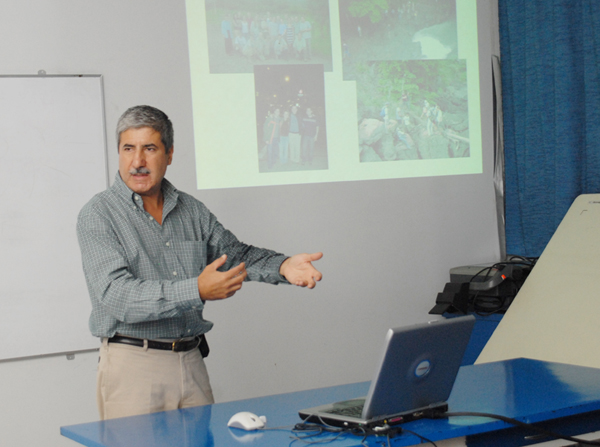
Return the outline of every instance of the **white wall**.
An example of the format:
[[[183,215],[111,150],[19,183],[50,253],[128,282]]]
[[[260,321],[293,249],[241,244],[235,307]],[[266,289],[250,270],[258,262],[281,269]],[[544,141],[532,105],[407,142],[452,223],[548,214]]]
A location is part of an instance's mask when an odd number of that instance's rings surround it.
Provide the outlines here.
[[[175,159],[166,176],[181,189],[197,196],[243,241],[289,253],[321,250],[326,255],[319,265],[325,279],[313,290],[249,283],[231,300],[209,304],[205,316],[216,323],[209,337],[212,352],[207,361],[217,400],[222,401],[370,379],[371,365],[387,328],[428,319],[427,314],[448,278],[448,270],[453,266],[499,260],[492,185],[491,80],[482,86],[482,94],[491,110],[484,113],[484,174],[478,175],[196,192],[185,9],[184,0],[105,0],[99,3],[77,0],[5,0],[0,18],[2,66],[0,74],[34,74],[42,68],[49,74],[104,74],[110,177],[117,171],[117,156],[112,132],[118,117],[129,105],[150,104],[165,110],[174,122],[176,134]],[[87,351],[68,361],[64,355],[0,362],[1,445],[66,446],[75,444],[59,436],[59,426],[95,420],[95,371],[98,353]],[[489,48],[498,44],[494,34],[495,0],[477,3],[486,11],[486,45],[482,45],[483,68],[490,69]]]

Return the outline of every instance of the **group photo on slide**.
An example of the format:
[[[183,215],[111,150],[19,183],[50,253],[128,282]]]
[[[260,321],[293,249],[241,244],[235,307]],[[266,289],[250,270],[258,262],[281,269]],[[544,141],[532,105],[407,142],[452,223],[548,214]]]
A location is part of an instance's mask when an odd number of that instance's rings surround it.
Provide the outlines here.
[[[455,158],[470,157],[468,94],[465,60],[430,60],[425,61],[402,61],[372,62],[365,65],[366,69],[360,73],[357,80],[359,149],[361,162]]]
[[[211,74],[226,73],[252,73],[254,64],[322,64],[327,72],[332,70],[331,40],[328,2],[320,0],[261,0],[207,0],[205,4],[210,70]]]
[[[260,173],[271,172],[317,170],[328,169],[327,136],[325,118],[324,74],[322,65],[264,65],[255,67],[255,89],[258,145],[257,150]]]
[[[468,90],[466,74],[466,60],[458,58],[458,49],[456,0],[389,0],[385,2],[367,1],[339,0],[339,9],[344,81],[356,81],[360,162],[367,162],[470,157],[468,102]]]

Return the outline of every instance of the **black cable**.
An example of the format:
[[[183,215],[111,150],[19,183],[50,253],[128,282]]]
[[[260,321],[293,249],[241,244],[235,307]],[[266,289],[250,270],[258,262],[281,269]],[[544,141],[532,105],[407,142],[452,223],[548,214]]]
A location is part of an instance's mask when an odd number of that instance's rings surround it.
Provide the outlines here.
[[[318,415],[310,415],[300,423],[296,424],[291,431],[297,435],[291,437],[292,440],[290,445],[297,441],[310,445],[317,444],[323,444],[331,442],[344,435],[358,436],[362,437],[361,442],[361,446],[368,447],[365,443],[369,436],[385,436],[387,447],[391,447],[390,439],[402,432],[402,428],[395,426],[387,426],[371,428],[363,427],[342,428],[328,424]],[[309,439],[325,434],[331,434],[332,436],[322,439],[311,440]],[[319,422],[307,422],[310,418],[319,420]],[[419,437],[425,440],[426,438]]]
[[[488,278],[489,277],[491,272],[498,264],[494,264],[494,265],[486,267],[483,268],[473,275],[469,281],[469,283],[473,283],[475,279],[485,272],[487,272],[484,278],[484,280]]]
[[[403,431],[411,434],[426,442],[431,444],[435,447],[437,447],[437,446],[434,441],[430,440],[429,439],[424,437],[413,431],[405,429],[403,429]]]
[[[547,436],[559,439],[563,439],[571,442],[580,443],[584,445],[600,446],[600,441],[588,441],[583,439],[561,434],[541,428],[533,424],[522,422],[516,419],[500,415],[478,412],[448,412],[436,416],[432,415],[428,418],[435,419],[442,419],[450,417],[470,416],[490,418],[499,420],[515,426],[532,430]]]
[[[292,431],[295,435],[290,437],[292,440],[290,445],[297,441],[302,442],[309,445],[324,444],[332,442],[344,434],[344,430],[332,430],[327,427],[323,427],[316,424],[309,424],[303,423],[301,424],[297,424]],[[332,436],[318,440],[309,440],[312,438],[323,435],[324,433],[331,434]],[[307,434],[299,435],[303,432],[308,432]]]
[[[480,296],[477,294],[473,299],[473,311],[478,315],[483,316],[487,316],[495,314],[500,312],[504,309],[506,301],[506,297]]]
[[[515,261],[513,260],[518,259],[522,260],[522,263],[529,265],[532,267],[534,266],[539,258],[540,257],[525,257],[517,255],[508,255],[511,257],[507,260],[510,262]]]
[[[513,288],[509,296],[495,297],[497,296],[488,296],[479,291],[469,300],[475,313],[482,316],[487,316],[504,311],[506,307],[506,303],[509,298],[514,298],[518,293],[520,289],[518,281],[511,277],[510,271],[505,281],[511,281]],[[513,256],[510,260],[499,262],[489,266],[484,267],[472,276],[469,281],[469,284],[476,283],[475,279],[483,277],[483,282],[492,276],[491,272],[495,269],[501,272],[508,266],[526,266],[532,269],[537,258],[526,258]],[[514,260],[517,258],[521,260]]]
[[[301,422],[295,425],[291,432],[296,435],[291,437],[292,440],[290,445],[297,441],[310,445],[317,444],[323,444],[331,442],[337,439],[344,434],[348,434],[348,429],[346,429],[330,425],[323,421],[321,417],[317,415],[310,415]],[[325,433],[333,435],[324,439],[311,441],[308,439],[322,435]],[[320,423],[306,422],[312,418],[317,418]],[[302,436],[299,433],[307,433]]]
[[[292,426],[286,426],[260,429],[260,431],[287,431],[292,433],[291,440],[289,446],[296,442],[300,442],[309,445],[314,445],[331,443],[344,435],[358,436],[362,437],[360,442],[362,447],[370,447],[365,443],[369,436],[385,437],[385,443],[387,447],[391,447],[391,440],[404,432],[408,433],[433,446],[437,447],[435,442],[413,431],[406,429],[399,425],[370,428],[362,427],[344,428],[330,425],[325,422],[317,415],[313,415]],[[306,422],[311,417],[320,419],[320,423]],[[332,435],[322,439],[310,439],[327,434]],[[379,442],[383,446],[383,441]]]
[[[473,275],[469,281],[469,283],[473,282],[475,279],[487,271],[484,279],[487,279],[490,275],[490,274],[493,269],[497,269],[500,271],[499,267],[504,267],[512,265],[514,266],[519,265],[525,265],[533,268],[533,266],[535,263],[534,261],[526,260],[520,262],[510,260],[512,261],[504,261],[496,263],[490,266],[483,267],[483,268]]]

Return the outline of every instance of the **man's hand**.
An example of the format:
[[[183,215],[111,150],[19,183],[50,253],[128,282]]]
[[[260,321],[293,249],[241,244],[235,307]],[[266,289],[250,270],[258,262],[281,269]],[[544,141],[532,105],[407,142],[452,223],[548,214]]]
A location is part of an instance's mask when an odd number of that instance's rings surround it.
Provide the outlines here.
[[[242,284],[247,275],[244,262],[232,268],[226,272],[221,272],[217,270],[226,263],[227,255],[224,255],[219,258],[207,266],[198,277],[198,288],[200,296],[203,300],[218,300],[228,298],[234,295],[242,286]]]
[[[286,278],[289,283],[302,287],[307,287],[311,289],[316,286],[316,282],[322,280],[322,274],[312,266],[312,262],[321,259],[324,254],[320,253],[306,254],[298,254],[286,259],[281,265],[280,270],[280,274]]]

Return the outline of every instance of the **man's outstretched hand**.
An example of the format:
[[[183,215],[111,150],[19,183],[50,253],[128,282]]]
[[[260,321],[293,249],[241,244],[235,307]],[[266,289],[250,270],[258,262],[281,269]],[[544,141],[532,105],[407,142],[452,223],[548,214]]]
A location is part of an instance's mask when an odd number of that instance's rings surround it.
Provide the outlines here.
[[[322,280],[322,275],[311,263],[322,258],[323,253],[319,252],[318,253],[308,254],[298,254],[286,259],[280,266],[280,274],[286,278],[289,283],[302,287],[307,287],[311,289],[316,286],[316,282]]]

